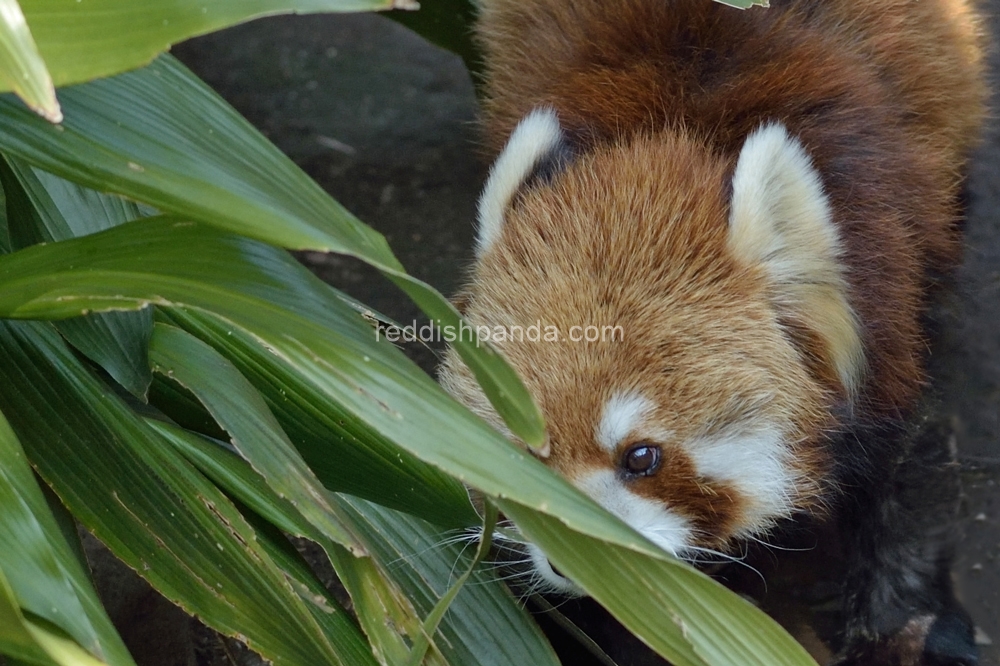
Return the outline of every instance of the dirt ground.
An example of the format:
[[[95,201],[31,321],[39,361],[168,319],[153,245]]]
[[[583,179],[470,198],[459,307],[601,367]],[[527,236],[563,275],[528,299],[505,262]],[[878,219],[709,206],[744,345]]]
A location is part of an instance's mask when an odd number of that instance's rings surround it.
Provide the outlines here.
[[[386,19],[372,15],[269,18],[191,41],[173,51],[353,213],[383,233],[409,271],[447,294],[455,291],[470,257],[475,201],[487,171],[475,147],[475,100],[472,86],[460,61]],[[965,486],[963,532],[955,573],[962,598],[977,622],[984,666],[1000,666],[1000,320],[1000,125],[996,121],[972,163],[968,191],[967,247],[955,294],[942,308],[951,321],[932,360],[932,371],[944,401],[943,417],[957,444]],[[799,573],[823,560],[822,549],[795,554],[792,569],[768,593],[780,616],[822,655],[824,649],[813,634],[824,635],[823,627],[804,628],[803,618],[811,615],[819,626],[833,593],[830,581],[804,580]],[[302,258],[325,279],[399,321],[408,322],[419,315],[406,298],[370,270],[342,257],[307,254]],[[196,654],[198,663],[237,663],[222,653],[236,648],[194,628],[194,649],[175,653]],[[1000,0],[985,3],[1000,34]],[[433,352],[418,349],[414,353],[426,368],[434,367]],[[999,48],[991,56],[994,74],[1000,70]],[[192,663],[189,656],[182,661],[161,662],[152,657],[143,663]],[[633,663],[656,663],[632,654]]]

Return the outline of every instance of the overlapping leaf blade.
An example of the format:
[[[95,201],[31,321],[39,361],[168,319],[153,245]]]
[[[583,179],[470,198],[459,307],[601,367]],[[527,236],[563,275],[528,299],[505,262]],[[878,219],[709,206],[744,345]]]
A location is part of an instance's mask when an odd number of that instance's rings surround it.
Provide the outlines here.
[[[54,663],[38,645],[27,626],[14,593],[2,571],[0,571],[0,654],[5,654],[28,663],[50,666]]]
[[[271,352],[249,333],[205,312],[176,309],[160,317],[185,329],[212,345],[231,360],[259,391],[309,466],[328,488],[370,499],[389,507],[408,512],[445,527],[464,527],[475,523],[478,519],[462,486],[394,444],[381,433],[334,402],[301,371]]]
[[[94,236],[27,250],[0,258],[0,316],[59,317],[77,313],[81,308],[134,308],[149,302],[206,309],[246,330],[333,401],[411,453],[492,496],[512,515],[533,516],[564,531],[535,530],[536,541],[544,547],[565,547],[560,540],[574,532],[591,537],[571,541],[598,560],[611,553],[598,540],[620,545],[630,558],[654,571],[669,571],[674,583],[659,580],[664,596],[676,590],[683,602],[696,604],[696,617],[727,616],[726,606],[734,597],[715,583],[666,555],[524,452],[517,450],[480,420],[450,399],[428,378],[399,357],[393,348],[375,343],[369,331],[358,336],[337,318],[328,329],[330,305],[300,294],[303,285],[292,285],[293,267],[282,265],[274,249],[200,225],[163,218],[128,224]],[[803,662],[801,649],[780,629],[767,634],[774,641],[754,643],[759,652],[744,652],[746,627],[773,627],[771,620],[751,607],[742,608],[746,625],[718,626],[719,636],[690,632],[670,618],[677,605],[664,607],[659,596],[611,600],[612,604],[628,603],[634,611],[622,616],[628,626],[670,658],[690,658],[691,650],[677,647],[692,640],[710,663],[778,664]],[[573,570],[582,586],[600,588],[634,572],[627,568],[597,571],[583,568]],[[717,588],[719,596],[685,596],[676,581],[694,581]],[[659,617],[656,625],[638,620]],[[729,661],[714,660],[719,654]]]
[[[115,196],[98,193],[39,170],[16,158],[0,158],[0,181],[6,194],[7,209],[12,246],[17,249],[44,242],[63,240],[93,233],[141,217],[138,205]],[[59,322],[57,327],[66,339],[86,356],[102,367],[117,381],[139,399],[145,399],[151,379],[146,350],[152,330],[152,312],[148,310],[137,312],[97,313]]]
[[[733,594],[705,575],[686,568],[668,558],[640,555],[618,545],[604,543],[569,529],[552,517],[501,499],[500,505],[532,540],[545,545],[546,553],[557,568],[585,586],[586,590],[641,639],[677,666],[728,666],[732,664],[768,666],[816,666],[808,652],[776,624],[745,600]],[[673,625],[671,631],[664,631],[665,622]]]
[[[118,555],[168,597],[224,633],[241,637],[274,663],[304,666],[326,663],[361,664],[368,647],[355,626],[339,611],[339,635],[326,636],[304,601],[257,543],[253,531],[224,496],[81,365],[47,324],[0,322],[0,405],[36,467],[76,516]]]
[[[361,621],[371,637],[373,632],[382,632],[388,665],[403,663],[408,650],[395,632],[401,632],[412,639],[420,629],[419,623],[452,581],[454,572],[463,565],[461,549],[431,524],[354,498],[332,495],[371,556],[357,559],[323,538],[288,503],[275,495],[249,465],[218,445],[163,424],[153,424],[220,486],[286,532],[314,539],[327,549],[338,575],[351,594]],[[484,572],[478,573],[459,596],[441,628],[439,652],[430,654],[428,664],[511,666],[556,664],[553,654],[536,627],[500,584]],[[396,641],[385,638],[385,632],[395,633]]]
[[[220,425],[231,434],[233,446],[264,479],[278,496],[287,500],[326,538],[355,551],[363,550],[349,530],[337,517],[321,483],[293,446],[273,416],[262,398],[236,368],[210,346],[178,328],[157,323],[150,345],[150,360],[156,370],[165,374],[187,388],[198,397]]]
[[[100,604],[86,572],[63,536],[36,481],[19,443],[4,416],[0,413],[0,543],[5,543],[4,556],[0,564],[0,572],[8,581],[21,608],[65,631],[95,656],[113,665],[129,665],[133,662]]]
[[[285,247],[337,252],[355,256],[378,268],[440,325],[458,330],[460,318],[456,310],[430,286],[407,275],[381,235],[364,225],[326,194],[298,168],[206,86],[169,56],[164,56],[145,69],[60,91],[68,120],[56,129],[33,116],[8,97],[0,97],[0,148],[50,172],[100,191],[112,191],[172,212]],[[455,346],[513,432],[533,446],[545,440],[543,418],[516,374],[487,344],[462,337]]]

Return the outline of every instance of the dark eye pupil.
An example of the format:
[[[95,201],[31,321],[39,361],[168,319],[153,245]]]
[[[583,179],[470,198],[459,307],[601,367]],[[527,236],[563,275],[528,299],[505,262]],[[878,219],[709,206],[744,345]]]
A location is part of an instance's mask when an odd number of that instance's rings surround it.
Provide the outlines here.
[[[632,474],[643,475],[647,475],[655,472],[659,462],[660,456],[660,451],[659,447],[647,445],[638,445],[631,448],[626,454],[624,464],[626,471]]]

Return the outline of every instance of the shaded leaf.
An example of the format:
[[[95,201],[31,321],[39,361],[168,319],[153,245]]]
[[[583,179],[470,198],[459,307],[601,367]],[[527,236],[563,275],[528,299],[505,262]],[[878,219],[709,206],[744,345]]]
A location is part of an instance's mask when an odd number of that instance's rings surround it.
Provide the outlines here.
[[[477,81],[482,68],[482,55],[473,36],[473,24],[478,12],[473,0],[423,0],[418,11],[391,11],[385,15],[418,33],[431,42],[460,56],[469,72]]]
[[[322,547],[330,559],[341,582],[350,594],[356,615],[372,644],[373,652],[383,666],[396,666],[404,661],[410,649],[403,636],[415,636],[420,630],[420,619],[401,591],[377,569],[370,557],[357,557],[327,538],[301,516],[289,502],[277,496],[257,473],[222,442],[214,442],[165,423],[149,421],[150,425],[159,432],[207,476],[220,487],[270,524],[289,534],[310,539]],[[428,660],[428,666],[444,663],[436,652]]]
[[[0,179],[6,192],[12,244],[17,249],[40,243],[58,241],[94,233],[142,216],[136,204],[93,191],[39,170],[16,158],[0,158]],[[146,352],[152,329],[152,313],[148,310],[139,312],[97,313],[61,322],[56,326],[70,343],[104,370],[136,397],[145,400],[151,378]]]
[[[300,596],[255,540],[254,533],[228,499],[83,367],[48,325],[0,321],[0,405],[37,469],[82,523],[158,590],[220,632],[239,637],[276,664],[308,666],[324,663],[354,665],[369,651],[362,636],[343,611],[337,611],[339,634],[328,637]]]
[[[428,615],[454,582],[453,572],[471,564],[451,538],[424,521],[350,497],[332,495],[353,525],[371,556],[357,558],[321,537],[288,503],[275,495],[247,463],[222,447],[168,425],[152,422],[153,427],[160,431],[216,483],[283,531],[317,540],[329,554],[338,576],[350,593],[359,618],[373,642],[382,647],[383,664],[402,665],[409,651],[399,632],[412,639],[422,631],[419,618]],[[425,663],[432,664],[511,666],[553,666],[558,663],[536,625],[514,601],[507,590],[486,571],[473,570],[469,584],[458,591],[454,606],[442,619],[439,637]]]
[[[5,418],[0,413],[0,543],[4,543],[4,555],[0,563],[0,572],[7,580],[20,607],[64,630],[94,655],[114,665],[134,664],[100,604],[86,571],[68,543],[55,519],[23,453],[21,446]]]
[[[297,511],[327,538],[352,550],[362,552],[361,546],[338,519],[322,485],[303,460],[274,418],[263,399],[231,363],[208,345],[180,329],[163,324],[156,324],[150,346],[150,361],[157,372],[163,373],[187,388],[202,402],[215,419],[231,435],[234,448],[259,473],[278,496],[289,501]]]

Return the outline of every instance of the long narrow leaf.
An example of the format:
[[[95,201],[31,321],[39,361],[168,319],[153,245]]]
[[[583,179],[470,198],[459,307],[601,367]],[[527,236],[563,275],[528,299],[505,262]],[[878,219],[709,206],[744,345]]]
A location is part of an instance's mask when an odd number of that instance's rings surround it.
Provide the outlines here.
[[[25,619],[8,581],[0,570],[0,655],[7,655],[21,660],[27,663],[36,664],[43,666],[55,666],[53,662],[37,643],[27,626]]]
[[[456,310],[432,287],[407,275],[381,235],[363,224],[330,197],[227,104],[174,59],[164,56],[145,69],[60,91],[68,120],[57,129],[34,117],[13,100],[0,96],[0,148],[52,173],[97,190],[116,192],[158,208],[284,247],[338,252],[359,258],[382,271],[441,326],[458,330],[461,319]],[[545,440],[542,416],[515,372],[492,349],[474,336],[456,339],[456,347],[511,430],[532,447]]]
[[[398,666],[405,662],[409,649],[402,638],[412,641],[421,635],[420,617],[428,615],[455,581],[452,571],[470,564],[450,539],[425,522],[351,497],[334,497],[362,539],[370,557],[354,557],[334,544],[327,543],[287,502],[276,496],[246,462],[221,447],[164,424],[153,425],[223,488],[277,526],[290,533],[312,538],[325,547],[339,576],[351,594],[357,613],[370,638],[384,650],[381,663]],[[555,666],[556,659],[536,626],[514,602],[509,593],[487,573],[478,570],[470,573],[471,582],[457,591],[456,607],[444,616],[437,641],[431,636],[431,650],[425,663],[458,666],[522,666]]]
[[[4,416],[0,413],[0,543],[4,544],[4,556],[0,564],[0,571],[9,581],[19,605],[25,610],[60,627],[94,655],[114,666],[134,664],[104,611],[85,571],[63,535],[50,511],[17,439]]]
[[[60,0],[22,0],[22,7],[57,87],[113,74],[144,65],[175,43],[189,37],[210,32],[260,16],[287,13],[342,12],[388,9],[397,6],[414,6],[397,0],[197,0],[87,0],[79,2]]]
[[[369,557],[357,557],[328,539],[300,515],[289,502],[277,496],[250,466],[220,444],[163,422],[149,421],[150,425],[159,432],[196,466],[231,496],[236,498],[264,520],[288,534],[313,540],[325,550],[341,582],[350,594],[356,614],[372,645],[373,652],[383,666],[396,666],[404,661],[409,651],[408,641],[421,632],[420,620],[405,594],[390,580],[383,575]],[[427,666],[445,666],[445,662],[437,651],[428,656]]]
[[[626,626],[660,654],[667,656],[677,666],[730,666],[735,663],[744,666],[815,666],[815,662],[804,648],[775,623],[764,620],[763,614],[747,601],[733,594],[705,575],[683,567],[667,558],[637,554],[619,546],[600,542],[568,529],[556,519],[503,500],[499,504],[528,537],[544,546],[547,555],[558,569],[577,581]],[[647,602],[658,608],[658,615],[649,614]],[[664,630],[665,622],[673,625],[671,632]],[[599,559],[592,555],[600,551]]]
[[[331,489],[363,497],[387,506],[419,516],[445,527],[464,527],[475,523],[478,519],[462,486],[394,444],[383,435],[333,401],[310,380],[309,376],[273,353],[250,334],[209,313],[186,310],[173,310],[160,316],[203,339],[221,352],[254,384],[312,470]],[[180,406],[174,401],[170,409]]]
[[[37,170],[21,160],[0,156],[0,180],[6,193],[9,230],[13,248],[18,249],[38,243],[58,241],[94,233],[142,216],[138,206],[114,196],[102,194]],[[151,311],[98,313],[61,322],[56,326],[72,345],[100,366],[124,387],[141,400],[145,400],[151,378],[146,350],[152,330]]]
[[[254,533],[227,498],[82,366],[48,325],[0,321],[0,406],[37,469],[77,517],[116,554],[169,598],[223,633],[239,637],[275,663],[299,666],[322,664],[355,664],[357,655],[368,652],[362,635],[341,610],[338,614],[341,633],[336,639],[325,634],[298,593],[255,541]]]
[[[355,538],[337,518],[333,507],[325,496],[325,489],[303,460],[274,418],[263,399],[235,367],[211,347],[180,329],[157,323],[150,345],[150,360],[156,370],[167,375],[187,388],[199,398],[220,425],[230,433],[235,448],[265,480],[275,493],[287,500],[314,526],[326,537],[343,546],[359,552],[363,550]]]
[[[57,123],[62,120],[62,115],[55,93],[53,81],[39,52],[20,6],[16,0],[0,0],[0,90],[13,90],[34,111],[50,122]]]

